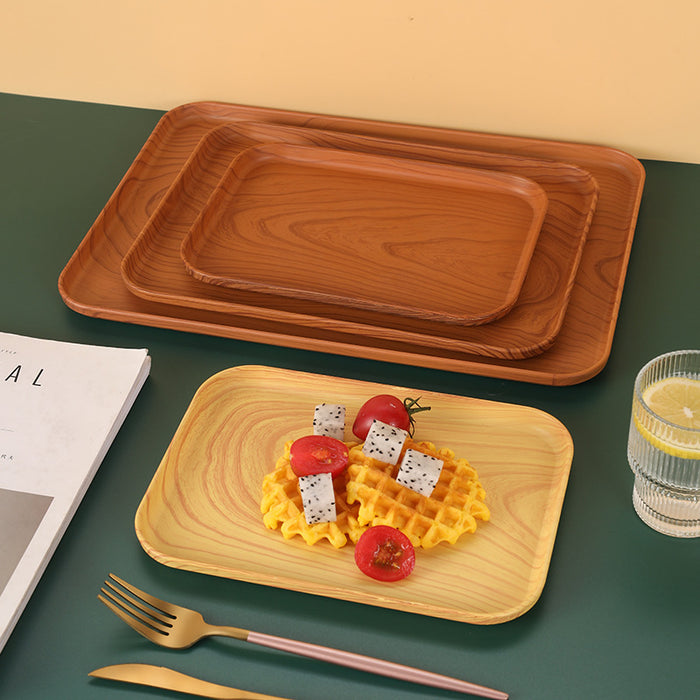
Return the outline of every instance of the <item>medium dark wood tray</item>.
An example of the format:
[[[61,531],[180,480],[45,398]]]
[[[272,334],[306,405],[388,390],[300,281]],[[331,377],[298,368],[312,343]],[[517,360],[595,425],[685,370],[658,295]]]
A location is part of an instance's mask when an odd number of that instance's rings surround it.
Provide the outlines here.
[[[122,277],[130,290],[145,299],[213,311],[238,314],[314,328],[320,326],[330,330],[456,352],[504,358],[521,358],[538,354],[552,344],[561,327],[597,196],[597,184],[590,174],[574,166],[544,160],[411,143],[295,127],[246,123],[221,126],[204,136],[122,262]],[[548,207],[522,290],[514,308],[502,319],[477,327],[459,327],[418,319],[408,320],[395,315],[349,309],[302,299],[282,300],[247,290],[230,290],[203,283],[186,274],[180,254],[182,242],[232,161],[244,150],[258,143],[290,143],[414,158],[416,154],[429,162],[456,164],[531,177],[542,186],[548,196]]]

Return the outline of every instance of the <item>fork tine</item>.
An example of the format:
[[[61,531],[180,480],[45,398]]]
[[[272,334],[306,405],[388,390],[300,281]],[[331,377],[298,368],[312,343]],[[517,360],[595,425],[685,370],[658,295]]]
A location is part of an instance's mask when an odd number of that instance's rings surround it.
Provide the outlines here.
[[[117,591],[118,595],[113,594],[114,588],[109,589],[102,586],[99,592],[126,613],[157,629],[160,629],[165,632],[172,627],[171,618],[163,616],[154,610],[147,610],[128,595]]]
[[[139,589],[120,578],[111,572],[107,577],[117,583],[117,584],[137,598],[147,603],[150,607],[154,608],[169,617],[173,619],[177,616],[178,607],[157,598]],[[122,595],[124,594],[107,580],[105,583]],[[143,606],[138,602],[131,599],[134,604],[139,605],[143,610]]]
[[[113,602],[120,606],[149,624],[161,624],[171,628],[176,617],[164,612],[132,596],[128,593],[116,587],[109,580],[105,580],[105,586],[100,589],[102,593],[111,598]]]
[[[168,633],[155,627],[150,624],[143,624],[140,620],[133,616],[104,596],[98,595],[98,599],[108,607],[113,612],[128,625],[145,637],[153,640],[155,635],[160,635],[167,636]]]

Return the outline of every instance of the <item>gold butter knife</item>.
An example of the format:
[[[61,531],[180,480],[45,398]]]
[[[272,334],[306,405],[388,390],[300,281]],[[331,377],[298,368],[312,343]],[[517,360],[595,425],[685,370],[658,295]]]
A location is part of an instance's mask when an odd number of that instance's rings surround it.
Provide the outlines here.
[[[164,667],[135,663],[106,666],[92,671],[88,675],[94,677],[143,685],[221,700],[289,700],[289,699],[242,690],[220,685],[189,676],[171,669]]]

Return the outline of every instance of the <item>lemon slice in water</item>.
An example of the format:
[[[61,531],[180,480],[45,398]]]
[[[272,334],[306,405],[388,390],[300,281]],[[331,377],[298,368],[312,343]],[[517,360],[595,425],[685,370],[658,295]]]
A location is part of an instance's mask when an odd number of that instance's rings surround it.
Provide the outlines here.
[[[645,389],[642,395],[643,400],[650,409],[664,420],[674,425],[667,425],[662,435],[651,435],[648,431],[638,424],[644,437],[658,448],[670,454],[680,457],[692,459],[700,459],[700,380],[678,376],[674,376],[655,382]]]
[[[684,428],[700,429],[700,380],[674,376],[656,382],[647,387],[643,394],[642,398],[649,408],[662,418]]]

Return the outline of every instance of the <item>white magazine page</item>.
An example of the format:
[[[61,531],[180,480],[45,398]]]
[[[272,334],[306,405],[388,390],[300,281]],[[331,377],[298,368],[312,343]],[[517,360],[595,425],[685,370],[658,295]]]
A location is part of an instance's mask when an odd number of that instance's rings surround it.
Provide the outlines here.
[[[75,344],[0,333],[0,646],[1,650],[111,443],[150,371],[150,358],[146,349],[125,349]]]

